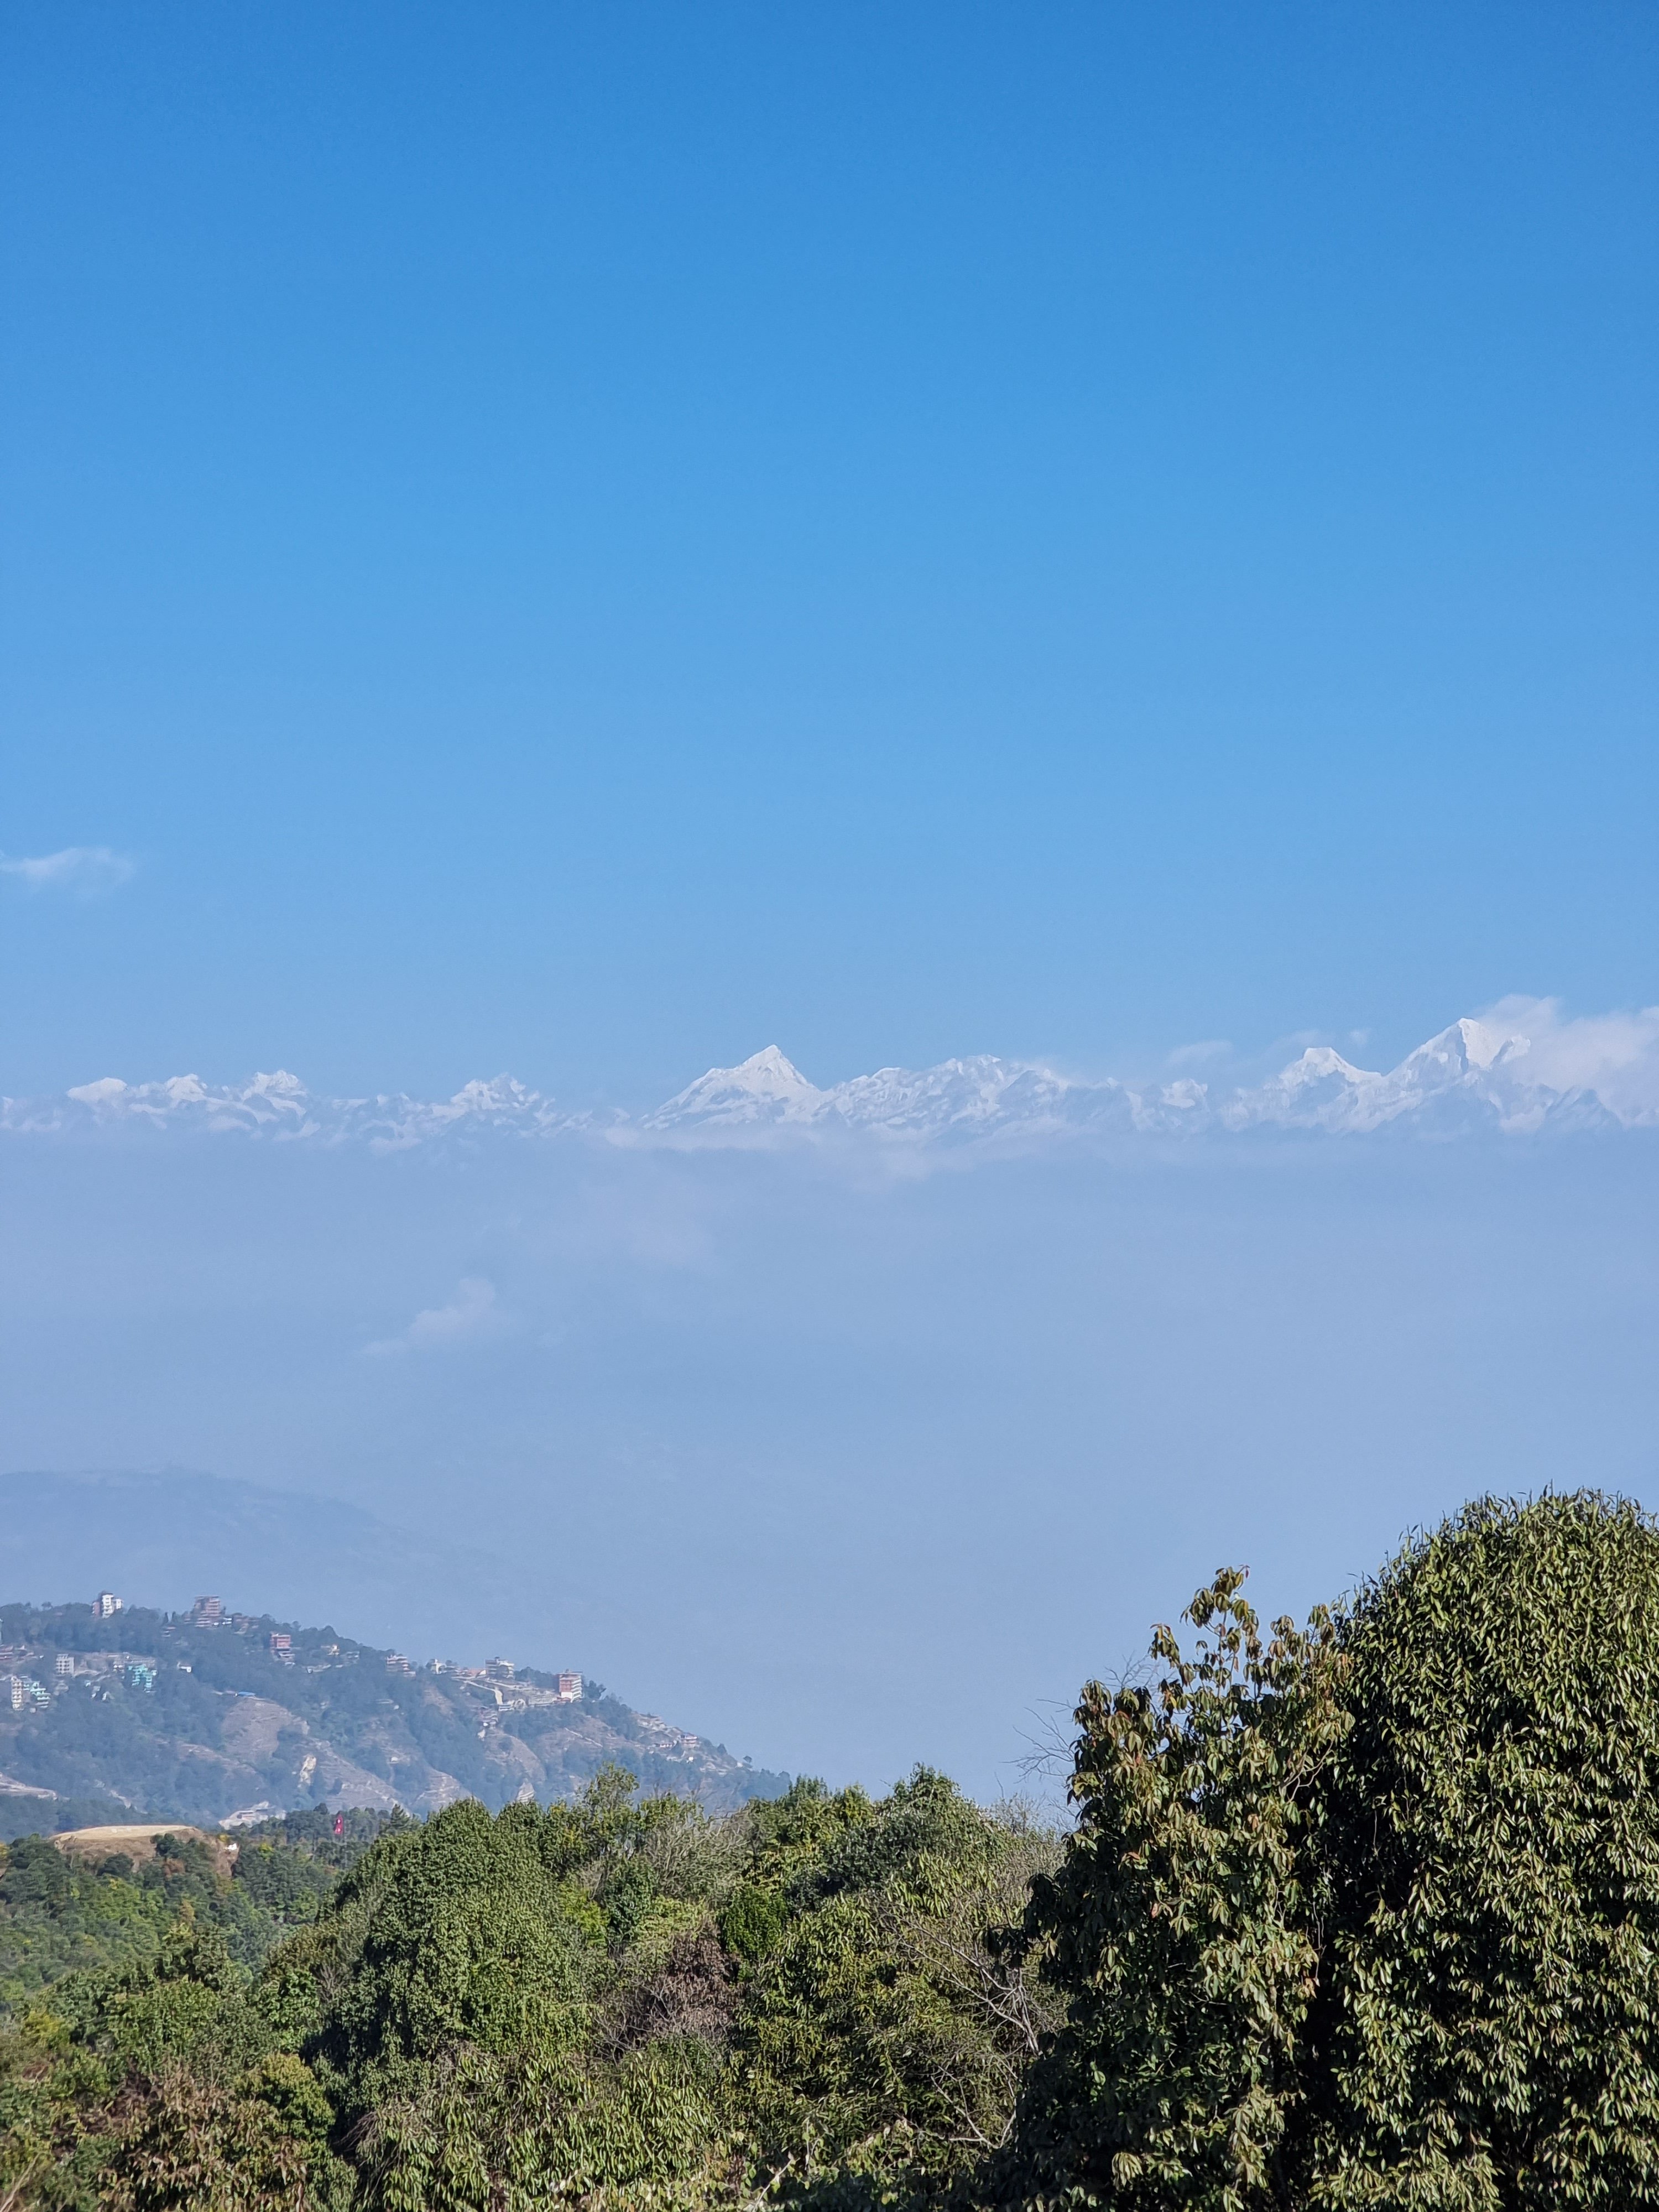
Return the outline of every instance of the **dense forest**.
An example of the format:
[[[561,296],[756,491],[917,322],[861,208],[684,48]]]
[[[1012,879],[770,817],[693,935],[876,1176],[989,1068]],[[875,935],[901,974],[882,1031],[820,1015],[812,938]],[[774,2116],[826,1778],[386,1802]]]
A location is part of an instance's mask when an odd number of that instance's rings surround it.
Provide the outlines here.
[[[121,1968],[155,1957],[183,1917],[216,1930],[234,1963],[255,1973],[281,1938],[314,1919],[339,1877],[380,1834],[408,1822],[408,1816],[354,1810],[337,1815],[322,1806],[243,1829],[228,1846],[212,1850],[195,1831],[100,1841],[97,1830],[73,1838],[68,1850],[38,1834],[15,1839],[0,1859],[0,2014],[15,2022],[25,2018],[42,1992],[65,1976]]]
[[[468,1795],[495,1808],[520,1797],[574,1798],[603,1765],[622,1765],[647,1790],[691,1796],[714,1810],[787,1789],[789,1777],[760,1771],[708,1741],[629,1706],[599,1684],[498,1662],[492,1668],[410,1664],[398,1655],[323,1629],[240,1614],[204,1620],[136,1607],[101,1617],[86,1605],[31,1606],[0,1606],[0,1688],[17,1683],[17,1705],[0,1695],[0,1835],[147,1818],[213,1825],[233,1814],[280,1812],[325,1797],[331,1804],[427,1813]]]
[[[1085,1688],[1077,1710],[1069,1825],[1050,1827],[1018,1806],[982,1809],[924,1769],[882,1799],[809,1781],[724,1814],[603,1768],[573,1804],[455,1802],[423,1820],[303,1817],[247,1835],[231,1872],[164,1838],[153,1863],[80,1864],[39,1838],[12,1845],[0,1884],[9,2026],[0,2044],[0,2203],[21,2208],[336,2208],[341,2212],[527,2212],[530,2207],[861,2207],[1436,2208],[1449,2212],[1659,2204],[1659,1530],[1634,1506],[1583,1492],[1520,1505],[1484,1500],[1406,1550],[1340,1607],[1263,1629],[1230,1571],[1194,1600],[1188,1638],[1158,1629],[1143,1679]]]

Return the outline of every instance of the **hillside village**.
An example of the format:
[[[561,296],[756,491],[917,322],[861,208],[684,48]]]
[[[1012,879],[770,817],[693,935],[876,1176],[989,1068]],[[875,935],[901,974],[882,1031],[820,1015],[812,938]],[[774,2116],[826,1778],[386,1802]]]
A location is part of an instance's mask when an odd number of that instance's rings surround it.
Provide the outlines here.
[[[615,1761],[642,1782],[722,1810],[787,1787],[787,1777],[764,1772],[690,1731],[632,1709],[574,1670],[541,1671],[499,1656],[477,1664],[441,1658],[418,1664],[399,1652],[363,1645],[337,1632],[234,1610],[210,1595],[178,1615],[128,1606],[107,1590],[88,1606],[0,1607],[0,1823],[7,1835],[139,1815],[226,1826],[248,1826],[301,1806],[429,1813],[468,1795],[489,1803],[572,1801],[599,1767]]]
[[[495,1656],[482,1666],[467,1666],[443,1658],[428,1662],[434,1675],[449,1677],[493,1700],[497,1709],[527,1710],[535,1705],[580,1702],[583,1686],[580,1673],[562,1671],[546,1678],[520,1668],[510,1660]],[[292,1633],[270,1629],[252,1616],[226,1611],[218,1595],[198,1596],[186,1618],[191,1627],[200,1630],[228,1629],[239,1634],[264,1634],[266,1649],[278,1665],[296,1664]],[[307,1673],[322,1673],[342,1660],[338,1641],[322,1645],[320,1656],[307,1662]],[[404,1655],[390,1650],[383,1656],[389,1674],[412,1675],[418,1670]],[[109,1593],[101,1593],[94,1606],[99,1617],[109,1618],[123,1610],[123,1601]]]

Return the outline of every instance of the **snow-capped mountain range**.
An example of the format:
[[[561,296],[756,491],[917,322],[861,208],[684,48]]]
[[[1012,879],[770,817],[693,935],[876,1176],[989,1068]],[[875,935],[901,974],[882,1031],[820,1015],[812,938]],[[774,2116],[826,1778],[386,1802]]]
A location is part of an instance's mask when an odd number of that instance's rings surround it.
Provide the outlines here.
[[[1458,1019],[1386,1073],[1359,1068],[1328,1046],[1312,1046],[1264,1083],[1225,1088],[1188,1078],[1144,1085],[1069,1077],[1045,1066],[982,1054],[918,1071],[890,1067],[821,1090],[772,1045],[736,1066],[713,1069],[653,1112],[639,1117],[573,1113],[507,1077],[470,1083],[447,1100],[428,1103],[401,1095],[350,1099],[322,1098],[289,1073],[261,1074],[240,1085],[213,1087],[192,1074],[134,1085],[111,1076],[46,1100],[0,1099],[0,1131],[37,1135],[125,1126],[225,1132],[320,1146],[356,1142],[386,1151],[447,1140],[576,1138],[626,1146],[769,1146],[834,1137],[902,1146],[1021,1149],[1082,1138],[1164,1136],[1278,1129],[1352,1135],[1394,1128],[1443,1135],[1484,1128],[1509,1133],[1659,1126],[1659,1010],[1564,1020],[1554,1001],[1508,1000],[1482,1017]]]

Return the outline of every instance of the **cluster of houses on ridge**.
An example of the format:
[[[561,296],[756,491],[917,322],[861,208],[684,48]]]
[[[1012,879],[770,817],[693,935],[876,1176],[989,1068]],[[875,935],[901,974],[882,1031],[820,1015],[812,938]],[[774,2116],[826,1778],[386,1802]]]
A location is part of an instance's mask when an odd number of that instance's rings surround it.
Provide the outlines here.
[[[107,1694],[107,1685],[113,1678],[135,1689],[154,1691],[156,1676],[155,1663],[140,1656],[118,1652],[76,1653],[62,1652],[53,1655],[50,1683],[16,1670],[32,1658],[45,1656],[27,1644],[0,1644],[0,1714],[49,1705],[55,1692],[71,1681],[82,1680],[96,1693]],[[109,1619],[122,1609],[120,1600],[103,1592],[93,1606],[94,1618]]]
[[[53,1695],[72,1681],[83,1680],[95,1695],[107,1695],[109,1683],[117,1680],[133,1690],[154,1691],[157,1669],[153,1660],[122,1652],[58,1652],[52,1656],[50,1682],[20,1670],[27,1661],[46,1656],[29,1645],[0,1644],[0,1715],[50,1705]],[[453,1681],[498,1709],[520,1711],[533,1706],[580,1703],[584,1691],[581,1674],[568,1670],[539,1678],[499,1656],[481,1666],[463,1666],[447,1659],[430,1662],[426,1671]],[[226,1611],[219,1596],[198,1596],[187,1617],[190,1626],[248,1634],[263,1627],[256,1617]],[[281,1665],[297,1663],[290,1633],[266,1630],[264,1639],[270,1656]],[[90,1608],[95,1620],[111,1620],[124,1611],[124,1600],[108,1591],[100,1593]],[[403,1655],[392,1651],[384,1656],[387,1673],[413,1676],[419,1669]],[[338,1644],[328,1644],[307,1668],[317,1673],[341,1656]]]
[[[580,1702],[583,1692],[583,1677],[575,1671],[561,1671],[544,1683],[524,1678],[514,1662],[496,1656],[482,1666],[464,1666],[444,1658],[428,1662],[427,1670],[438,1676],[450,1676],[464,1686],[493,1697],[494,1703],[520,1708],[534,1704]],[[218,1596],[198,1597],[187,1619],[193,1627],[211,1629],[225,1627],[245,1633],[259,1626],[252,1616],[226,1612]],[[270,1656],[281,1664],[293,1665],[296,1662],[290,1634],[270,1631],[265,1638]],[[420,1669],[401,1653],[388,1652],[384,1662],[388,1673],[412,1676]],[[337,1656],[338,1645],[323,1646],[325,1658]]]

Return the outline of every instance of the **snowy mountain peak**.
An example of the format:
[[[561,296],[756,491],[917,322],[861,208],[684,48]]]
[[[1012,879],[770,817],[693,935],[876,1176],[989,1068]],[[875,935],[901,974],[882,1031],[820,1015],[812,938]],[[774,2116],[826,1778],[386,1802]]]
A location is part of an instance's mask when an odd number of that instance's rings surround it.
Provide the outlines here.
[[[806,1078],[798,1070],[776,1045],[767,1046],[733,1069],[710,1072],[711,1075],[722,1073],[757,1091],[777,1095],[805,1091],[818,1095]]]
[[[711,1069],[646,1119],[644,1127],[653,1130],[703,1126],[769,1126],[816,1118],[826,1096],[810,1083],[775,1045],[764,1048],[735,1067]]]
[[[1501,1031],[1468,1018],[1463,1018],[1451,1026],[1462,1040],[1463,1060],[1468,1069],[1485,1069],[1490,1067],[1503,1054],[1513,1048],[1526,1049],[1528,1040],[1519,1037],[1505,1037]]]
[[[1659,1008],[1566,1021],[1553,1001],[1510,1000],[1483,1018],[1464,1018],[1423,1042],[1388,1073],[1358,1067],[1330,1045],[1312,1045],[1263,1083],[1232,1089],[1187,1079],[1137,1087],[1109,1079],[1075,1079],[1043,1065],[980,1054],[919,1070],[890,1066],[820,1090],[773,1044],[734,1066],[712,1068],[644,1118],[569,1114],[509,1076],[470,1081],[447,1100],[422,1101],[399,1095],[343,1100],[319,1097],[286,1070],[259,1074],[240,1085],[213,1086],[192,1073],[134,1085],[112,1075],[77,1086],[58,1098],[0,1101],[0,1128],[17,1134],[137,1128],[194,1130],[392,1152],[426,1143],[565,1137],[641,1145],[766,1145],[832,1136],[917,1150],[1025,1151],[1059,1144],[1275,1129],[1356,1135],[1394,1126],[1441,1136],[1480,1127],[1521,1133],[1541,1129],[1659,1126]]]
[[[1519,1036],[1506,1036],[1504,1032],[1478,1020],[1463,1018],[1419,1047],[1401,1062],[1399,1073],[1403,1078],[1408,1070],[1419,1080],[1449,1079],[1457,1081],[1488,1069],[1504,1054],[1516,1050],[1525,1053],[1528,1040]]]
[[[1297,1060],[1282,1071],[1275,1081],[1289,1089],[1304,1089],[1312,1085],[1334,1081],[1350,1085],[1367,1080],[1367,1072],[1358,1068],[1331,1047],[1310,1047]]]

